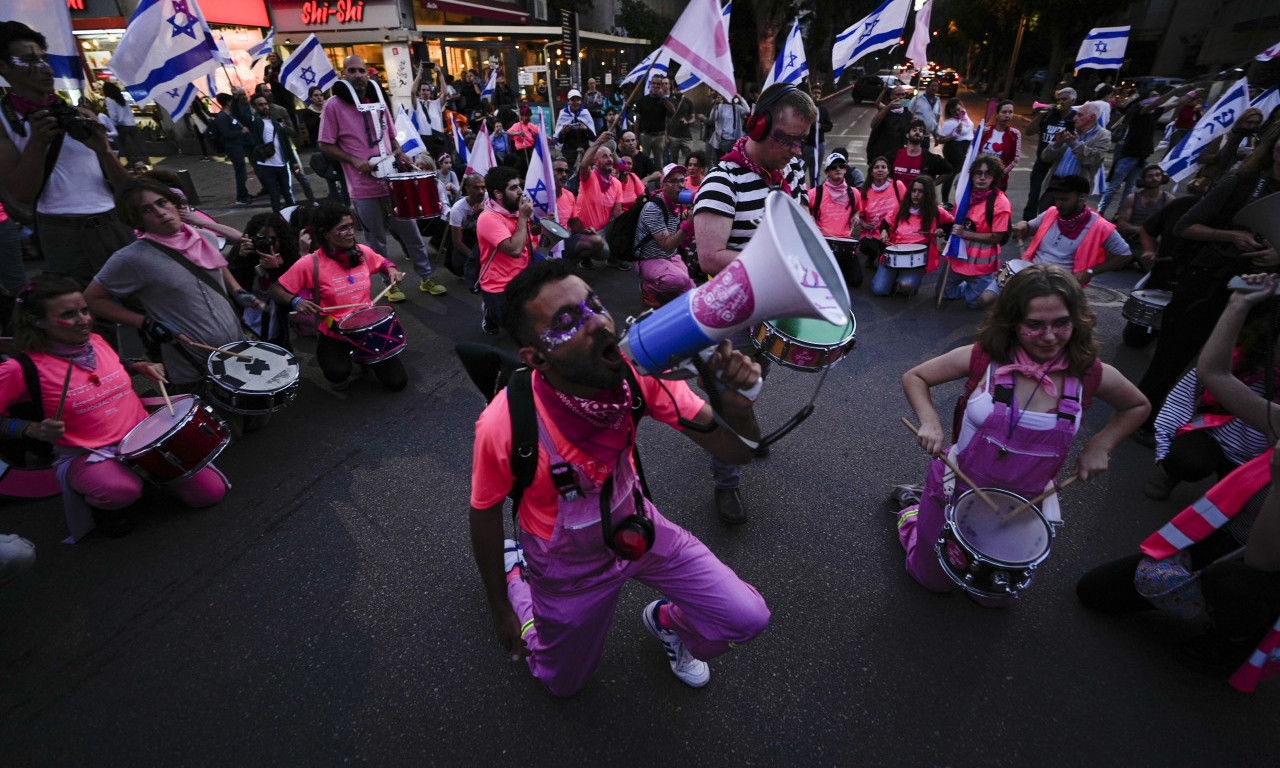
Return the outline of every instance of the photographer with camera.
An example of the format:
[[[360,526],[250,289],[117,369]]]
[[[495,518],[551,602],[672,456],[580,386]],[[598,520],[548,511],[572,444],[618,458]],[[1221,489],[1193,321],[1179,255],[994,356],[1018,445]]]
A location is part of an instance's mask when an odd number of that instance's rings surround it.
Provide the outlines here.
[[[11,86],[0,102],[4,127],[0,134],[0,184],[4,185],[18,202],[34,206],[36,239],[48,271],[69,276],[86,286],[112,253],[135,240],[133,232],[116,215],[110,186],[125,182],[128,176],[110,149],[105,129],[96,121],[87,119],[55,95],[53,72],[46,53],[46,37],[17,21],[0,21],[0,73]]]

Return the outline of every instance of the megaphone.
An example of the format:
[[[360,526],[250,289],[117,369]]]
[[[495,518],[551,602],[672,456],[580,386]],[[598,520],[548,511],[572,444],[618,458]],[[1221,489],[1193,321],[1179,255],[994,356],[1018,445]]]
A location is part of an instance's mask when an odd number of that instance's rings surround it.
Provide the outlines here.
[[[539,232],[535,233],[541,236],[536,250],[544,254],[549,254],[561,242],[569,238],[571,234],[567,229],[551,218],[545,218],[538,221]]]
[[[1048,109],[1052,109],[1057,107],[1057,104],[1049,104],[1038,102],[1033,102],[1033,110]]]
[[[1280,244],[1280,191],[1263,197],[1249,204],[1235,214],[1234,223],[1264,238],[1273,248]],[[1228,286],[1231,290],[1253,291],[1260,290],[1261,286],[1246,284],[1240,276],[1231,280]],[[1280,295],[1280,284],[1276,285],[1276,295]]]
[[[696,190],[682,189],[679,193],[678,198],[678,202],[683,205],[688,205],[692,203],[696,194]]]
[[[751,240],[741,254],[713,279],[634,322],[618,341],[621,351],[642,375],[656,375],[749,325],[784,317],[820,318],[840,327],[850,321],[848,290],[824,237],[792,197],[775,190],[766,199],[764,214]]]

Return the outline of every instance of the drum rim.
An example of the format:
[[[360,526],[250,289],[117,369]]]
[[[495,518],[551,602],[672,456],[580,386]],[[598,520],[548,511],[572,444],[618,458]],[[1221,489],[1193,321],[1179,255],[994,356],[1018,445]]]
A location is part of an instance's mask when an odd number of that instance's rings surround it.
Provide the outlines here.
[[[297,396],[297,391],[300,387],[300,379],[296,379],[283,389],[272,392],[246,392],[238,390],[230,390],[223,387],[219,390],[209,390],[209,397],[225,410],[242,415],[265,415],[279,411],[290,405]],[[229,402],[219,396],[219,391],[235,396],[258,398],[267,398],[273,407],[262,409],[247,409]]]
[[[979,559],[993,565],[1014,568],[1025,568],[1029,566],[1036,566],[1043,562],[1051,552],[1055,533],[1051,523],[1038,506],[1031,506],[1030,511],[1034,512],[1048,533],[1044,551],[1031,560],[1021,561],[1008,561],[998,560],[979,549],[976,544],[964,536],[954,518],[954,512],[957,504],[966,497],[973,495],[977,504],[983,503],[976,495],[973,489],[968,489],[956,498],[954,502],[947,504],[944,514],[945,523],[951,526],[956,539],[974,550],[971,554],[975,554]],[[1013,497],[1023,504],[1029,500],[1016,493],[1000,488],[985,487],[981,490],[989,493],[993,492]]]
[[[192,394],[174,395],[169,401],[175,405],[175,419],[177,415],[177,404],[181,401],[185,403],[190,401],[191,405],[187,412],[166,431],[143,448],[125,452],[122,448],[134,434],[141,427],[154,416],[165,411],[164,407],[148,413],[146,417],[132,428],[117,444],[117,452],[120,457],[126,459],[135,457],[140,455],[152,446],[170,437],[193,418],[196,411],[203,403],[197,395]]]
[[[840,348],[846,345],[851,341],[856,341],[856,319],[851,315],[849,321],[846,326],[849,330],[847,335],[843,337],[837,342],[830,344],[820,344],[795,337],[780,328],[772,321],[762,321],[759,327],[765,329],[765,341],[772,336],[781,337],[790,342],[810,348],[817,348],[828,351]],[[778,318],[782,319],[802,319],[823,322],[820,318]],[[759,330],[753,335],[753,339],[759,336]]]
[[[895,252],[900,253],[927,253],[928,249],[928,244],[923,244],[898,243],[894,244],[885,244],[885,253]]]
[[[225,344],[219,347],[217,351],[211,351],[206,361],[206,381],[213,383],[225,391],[234,392],[242,392],[246,391],[231,388],[218,379],[218,375],[213,373],[210,369],[214,356],[234,345],[248,345],[229,351],[242,353],[246,349],[268,350],[274,353],[278,352],[277,357],[284,357],[286,368],[292,367],[295,372],[291,384],[295,384],[301,379],[301,365],[294,354],[283,347],[259,340],[250,340],[246,339]],[[254,394],[270,394],[281,391],[291,385],[287,384],[279,390],[253,390],[247,391]]]
[[[379,304],[371,304],[369,306],[355,309],[337,322],[338,331],[344,335],[348,332],[357,332],[369,330],[386,321],[390,318],[395,318],[396,314],[395,309],[387,305]],[[343,323],[352,318],[358,314],[370,310],[388,310],[379,320],[373,323],[359,327],[344,328]]]

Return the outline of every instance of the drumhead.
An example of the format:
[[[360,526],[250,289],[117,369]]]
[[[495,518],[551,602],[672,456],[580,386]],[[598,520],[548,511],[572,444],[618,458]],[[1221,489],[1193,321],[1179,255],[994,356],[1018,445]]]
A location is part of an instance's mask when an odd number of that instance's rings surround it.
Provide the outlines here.
[[[198,403],[198,399],[190,394],[171,397],[174,414],[170,415],[167,408],[163,407],[152,413],[132,429],[119,444],[119,454],[133,453],[154,444],[188,419]]]
[[[410,172],[401,172],[389,174],[385,178],[390,181],[413,180],[423,178],[434,178],[436,173],[425,171],[414,171]]]
[[[839,345],[853,336],[855,329],[855,320],[851,317],[844,325],[838,326],[820,319],[806,318],[781,318],[765,322],[765,325],[774,328],[790,338],[817,346],[832,347]]]
[[[835,244],[854,245],[858,243],[857,239],[846,237],[840,237],[826,236],[825,239],[829,244]]]
[[[994,501],[998,509],[994,511],[970,490],[964,493],[956,502],[952,509],[953,522],[958,536],[975,550],[992,560],[1011,565],[1035,563],[1046,554],[1050,545],[1051,528],[1039,511],[1033,508],[1002,524],[1001,517],[1027,501],[1018,495],[996,489],[983,488],[984,492]]]
[[[894,244],[885,246],[885,252],[889,254],[904,255],[908,255],[927,252],[927,245],[923,244]]]
[[[218,349],[248,355],[254,359],[247,360],[211,351],[207,364],[210,377],[221,386],[229,390],[239,392],[277,392],[296,382],[300,375],[300,367],[296,359],[288,350],[265,342],[245,340],[224,345]]]
[[[1154,289],[1136,289],[1131,292],[1131,296],[1148,303],[1163,307],[1168,305],[1172,297],[1172,293],[1166,290]]]
[[[339,323],[339,331],[345,331],[358,330],[374,326],[395,313],[392,307],[385,305],[376,305],[356,310],[342,319]]]

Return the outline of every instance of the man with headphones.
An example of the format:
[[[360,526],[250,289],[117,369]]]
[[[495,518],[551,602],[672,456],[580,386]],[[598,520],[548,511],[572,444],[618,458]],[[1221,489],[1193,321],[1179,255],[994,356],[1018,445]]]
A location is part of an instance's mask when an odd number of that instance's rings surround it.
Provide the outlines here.
[[[775,83],[762,93],[744,127],[745,133],[704,177],[694,202],[693,227],[700,267],[709,274],[715,275],[732,263],[754,235],[770,192],[778,188],[805,206],[804,169],[799,159],[820,112],[809,94],[788,83]],[[748,517],[740,495],[740,467],[723,462],[712,456],[717,514],[726,525],[747,523]],[[749,348],[749,332],[745,330],[731,338],[736,348]]]
[[[599,661],[621,588],[633,578],[666,598],[649,603],[640,616],[647,631],[662,643],[674,675],[695,689],[709,683],[708,661],[757,636],[771,618],[764,599],[689,532],[665,518],[650,499],[635,441],[637,423],[643,415],[680,429],[701,448],[728,461],[750,462],[752,453],[732,432],[759,439],[752,403],[739,393],[759,381],[761,367],[723,342],[707,364],[727,386],[720,415],[730,429],[715,428],[711,408],[682,381],[665,382],[636,374],[619,350],[615,321],[592,288],[575,273],[568,259],[546,259],[515,276],[503,291],[502,323],[516,341],[521,365],[477,420],[473,453],[470,525],[473,549],[500,641],[512,660],[526,658],[531,671],[554,696],[571,696],[585,685]],[[507,496],[514,498],[516,541],[504,538],[503,507]]]

